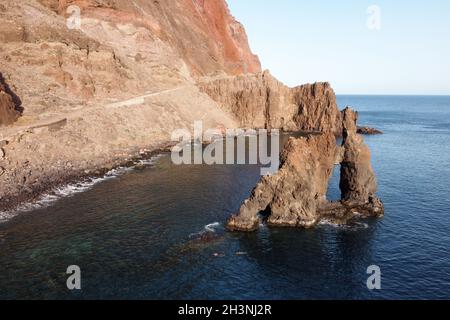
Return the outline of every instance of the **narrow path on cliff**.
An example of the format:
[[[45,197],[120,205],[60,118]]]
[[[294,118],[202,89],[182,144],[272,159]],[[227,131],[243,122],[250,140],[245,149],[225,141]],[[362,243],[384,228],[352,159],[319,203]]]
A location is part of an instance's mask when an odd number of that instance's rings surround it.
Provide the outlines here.
[[[128,107],[143,104],[145,103],[145,99],[158,96],[169,93],[177,91],[179,91],[188,87],[190,86],[186,85],[184,86],[178,87],[170,89],[157,92],[149,93],[129,99],[117,102],[112,103],[105,106],[107,108],[113,108]]]
[[[10,127],[2,128],[0,135],[0,141],[5,140],[11,140],[16,136],[31,130],[36,129],[57,126],[77,117],[83,116],[86,111],[112,110],[114,109],[134,107],[145,104],[147,99],[153,98],[183,90],[192,87],[197,88],[196,84],[194,83],[154,92],[146,92],[145,94],[124,100],[120,101],[117,101],[105,104],[105,103],[95,107],[83,106],[79,106],[65,112],[61,112],[61,114],[55,114],[50,117],[46,114],[40,114],[39,117],[46,118],[35,121],[31,124],[23,125],[17,124]],[[229,76],[218,76],[214,77],[205,77],[201,80],[204,82],[215,81],[215,80],[229,78]]]
[[[8,127],[0,134],[0,140],[11,140],[15,136],[34,129],[56,126],[69,120],[81,116],[86,111],[92,112],[93,111],[123,108],[137,106],[141,105],[147,102],[146,100],[155,97],[156,97],[182,90],[194,85],[186,85],[155,92],[147,92],[143,95],[137,96],[136,97],[99,106],[92,108],[84,106],[81,106],[66,113],[62,113],[46,119],[45,120],[37,121],[31,125],[19,125]],[[39,116],[46,116],[43,114]]]

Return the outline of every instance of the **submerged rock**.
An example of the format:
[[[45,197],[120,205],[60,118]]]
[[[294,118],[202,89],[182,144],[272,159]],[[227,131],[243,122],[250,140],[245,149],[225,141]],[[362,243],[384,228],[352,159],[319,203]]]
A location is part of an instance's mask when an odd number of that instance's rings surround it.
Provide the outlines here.
[[[320,219],[328,221],[332,223],[340,225],[347,224],[355,219],[374,217],[382,217],[384,214],[384,206],[380,199],[372,194],[366,202],[358,201],[339,201],[326,203],[319,208]]]

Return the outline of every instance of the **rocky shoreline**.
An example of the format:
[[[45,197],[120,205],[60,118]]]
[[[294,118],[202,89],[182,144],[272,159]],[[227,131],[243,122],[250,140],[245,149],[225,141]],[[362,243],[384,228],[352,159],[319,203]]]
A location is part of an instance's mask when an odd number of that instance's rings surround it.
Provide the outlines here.
[[[0,204],[0,212],[12,212],[18,210],[22,205],[35,202],[45,195],[54,190],[70,184],[86,181],[87,179],[100,178],[104,177],[110,171],[121,168],[128,168],[137,166],[142,161],[149,160],[154,157],[169,152],[173,145],[173,143],[165,143],[159,147],[151,149],[141,149],[133,154],[130,154],[128,158],[112,160],[110,164],[100,165],[97,167],[86,170],[81,169],[75,172],[67,171],[63,174],[55,175],[46,177],[45,180],[21,193],[2,196]]]

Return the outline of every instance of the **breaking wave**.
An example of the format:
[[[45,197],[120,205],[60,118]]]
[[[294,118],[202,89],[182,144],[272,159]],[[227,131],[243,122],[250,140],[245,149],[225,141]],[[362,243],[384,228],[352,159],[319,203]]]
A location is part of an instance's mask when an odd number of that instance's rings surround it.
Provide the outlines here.
[[[101,177],[89,177],[77,182],[67,184],[60,187],[57,187],[42,195],[34,201],[22,204],[14,210],[8,211],[0,212],[0,223],[5,222],[16,216],[20,213],[28,212],[39,209],[45,208],[50,206],[62,198],[69,197],[79,193],[85,192],[91,189],[96,185],[107,180],[113,179],[132,171],[138,166],[152,166],[162,155],[158,155],[145,160],[137,160],[133,166],[129,167],[119,167],[111,170]]]
[[[203,237],[208,234],[214,234],[218,231],[216,230],[222,225],[218,222],[213,222],[215,223],[208,224],[204,226],[203,230],[202,230],[199,232],[190,234],[189,237],[189,239],[198,239]]]
[[[369,228],[369,224],[368,224],[364,222],[353,222],[345,224],[340,224],[327,219],[323,219],[319,222],[319,226],[324,226],[336,228],[349,231],[353,231],[364,230]]]

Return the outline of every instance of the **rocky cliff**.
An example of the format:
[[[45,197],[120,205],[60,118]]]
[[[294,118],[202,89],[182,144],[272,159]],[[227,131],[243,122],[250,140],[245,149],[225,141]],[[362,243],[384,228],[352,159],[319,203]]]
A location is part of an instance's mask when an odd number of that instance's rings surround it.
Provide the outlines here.
[[[219,77],[213,78],[207,77],[199,80],[198,84],[201,90],[209,95],[227,111],[233,114],[242,127],[249,128],[281,129],[287,131],[313,131],[317,132],[330,131],[336,134],[341,134],[341,115],[337,106],[335,94],[329,83],[319,83],[303,85],[293,88],[289,88],[272,76],[267,70],[261,73],[241,75],[234,77]]]
[[[38,0],[43,4],[61,15],[67,15],[66,10],[70,5],[75,5],[81,8],[83,19],[93,19],[112,24],[119,24],[145,28],[150,31],[152,40],[157,39],[167,44],[177,56],[182,57],[194,75],[203,75],[221,71],[231,74],[252,73],[260,71],[261,67],[258,57],[251,52],[244,27],[231,15],[225,0],[182,0],[160,1],[135,0],[131,1],[117,0]]]
[[[224,0],[188,0],[154,1],[136,0],[132,1],[116,0],[26,0],[22,1],[0,0],[0,39],[2,43],[0,65],[0,71],[9,77],[23,99],[26,113],[39,113],[56,105],[72,103],[97,103],[106,99],[124,98],[190,81],[193,77],[220,72],[231,75],[260,71],[260,61],[250,50],[244,28],[232,17]],[[80,29],[68,29],[66,21],[75,13],[66,9],[73,5],[80,7]]]
[[[167,145],[175,129],[192,130],[193,122],[201,119],[205,128],[235,128],[239,127],[313,131],[325,133],[291,145],[292,149],[312,150],[313,158],[304,154],[312,168],[320,164],[320,168],[312,169],[293,166],[302,183],[295,197],[322,197],[324,180],[329,174],[329,159],[332,153],[332,136],[341,133],[342,123],[333,90],[327,82],[288,88],[268,72],[262,72],[258,58],[251,52],[244,29],[231,15],[224,0],[174,0],[168,1],[126,0],[0,0],[0,73],[6,79],[0,86],[0,210],[14,207],[19,202],[32,199],[53,186],[127,163],[144,150],[156,150]],[[264,197],[265,204],[278,213],[277,221],[283,221],[282,208],[294,211],[296,204]],[[80,9],[79,29],[68,28],[67,19],[77,12],[68,10],[73,4]],[[311,206],[303,218],[295,218],[298,224],[310,225],[315,211]],[[362,170],[367,167],[355,154],[354,165]],[[285,184],[296,189],[296,181],[287,179]],[[287,166],[294,161],[287,154],[284,162]],[[283,184],[271,182],[281,193]]]
[[[57,184],[125,163],[143,149],[154,150],[167,144],[173,131],[177,129],[192,129],[193,122],[202,118],[205,128],[226,127],[237,128],[235,120],[207,95],[199,91],[194,78],[200,75],[215,73],[235,74],[260,70],[258,59],[250,51],[243,28],[229,13],[226,3],[222,0],[200,1],[124,1],[74,1],[0,0],[0,71],[13,91],[22,101],[23,113],[16,123],[9,96],[2,94],[2,118],[8,126],[0,128],[0,144],[5,155],[0,161],[2,172],[0,176],[0,208],[10,208],[21,201],[35,198],[39,193]],[[68,29],[66,18],[71,14],[65,9],[72,4],[80,6],[80,29]]]

